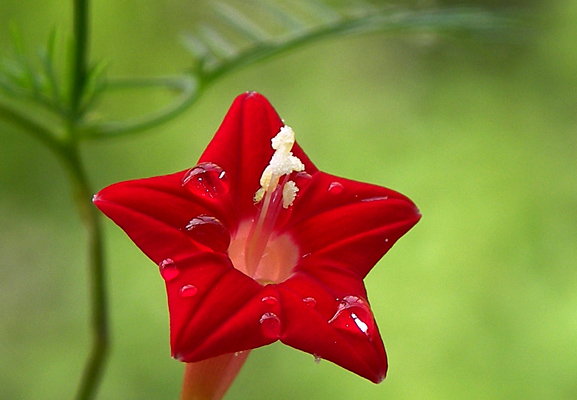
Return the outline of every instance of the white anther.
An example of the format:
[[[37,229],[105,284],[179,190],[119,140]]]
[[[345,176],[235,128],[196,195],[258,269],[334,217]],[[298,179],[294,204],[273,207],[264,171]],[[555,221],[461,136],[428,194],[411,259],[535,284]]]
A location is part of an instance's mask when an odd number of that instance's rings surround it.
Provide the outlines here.
[[[283,188],[282,196],[283,202],[283,206],[286,210],[290,205],[291,207],[293,203],[299,190],[298,186],[297,188],[295,181],[290,180],[285,183],[285,184]]]
[[[305,167],[299,158],[293,155],[291,151],[295,141],[293,129],[286,125],[281,128],[279,132],[271,141],[272,147],[275,151],[268,166],[264,170],[260,180],[261,187],[266,191],[274,191],[278,183],[280,177],[294,172],[303,171]]]

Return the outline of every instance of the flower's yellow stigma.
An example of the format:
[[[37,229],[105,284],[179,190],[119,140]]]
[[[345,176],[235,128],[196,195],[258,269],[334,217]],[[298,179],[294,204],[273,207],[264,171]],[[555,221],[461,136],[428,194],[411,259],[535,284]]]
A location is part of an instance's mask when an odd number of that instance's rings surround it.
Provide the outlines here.
[[[275,151],[268,165],[263,172],[260,181],[261,187],[268,192],[274,191],[278,183],[281,176],[296,172],[303,171],[305,167],[299,158],[293,155],[291,151],[295,141],[293,129],[286,125],[281,128],[279,132],[271,141],[272,147]]]

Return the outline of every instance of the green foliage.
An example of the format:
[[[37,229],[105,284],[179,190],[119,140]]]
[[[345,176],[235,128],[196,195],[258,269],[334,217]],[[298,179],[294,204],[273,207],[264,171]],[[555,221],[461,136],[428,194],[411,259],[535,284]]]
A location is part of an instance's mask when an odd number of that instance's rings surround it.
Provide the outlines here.
[[[386,32],[421,33],[425,32],[468,33],[479,35],[500,34],[509,35],[515,20],[499,14],[480,9],[469,8],[425,9],[409,9],[390,6],[378,6],[362,2],[355,3],[346,7],[336,7],[316,0],[306,2],[300,1],[283,4],[279,2],[267,2],[262,18],[264,23],[260,24],[247,15],[254,13],[254,9],[241,9],[242,3],[233,6],[227,3],[215,2],[213,7],[218,18],[215,25],[201,25],[197,35],[187,35],[185,41],[195,60],[194,74],[200,81],[211,82],[224,74],[302,45],[328,37],[363,34],[374,32]],[[272,33],[273,29],[281,32]]]
[[[40,107],[58,117],[64,123],[71,118],[71,94],[72,82],[65,66],[72,63],[58,52],[59,36],[56,29],[50,34],[46,45],[38,47],[32,55],[26,46],[19,30],[15,27],[12,31],[12,56],[3,58],[0,67],[0,89],[13,100],[25,103],[27,107],[34,106]],[[91,108],[95,100],[105,88],[105,63],[94,63],[89,67],[80,106],[81,115]]]
[[[58,35],[52,32],[46,45],[37,51],[36,57],[28,57],[21,35],[15,30],[13,35],[14,55],[4,60],[0,75],[0,87],[6,95],[19,101],[27,101],[41,107],[58,118],[64,125],[75,121],[77,138],[103,138],[137,132],[154,127],[173,119],[188,109],[211,84],[239,69],[320,40],[332,37],[356,35],[376,32],[407,33],[467,34],[482,38],[499,36],[504,41],[518,30],[517,21],[504,13],[494,12],[478,8],[408,8],[362,2],[339,2],[332,4],[319,0],[279,1],[268,2],[212,2],[212,16],[192,29],[193,33],[183,34],[182,43],[191,56],[191,67],[184,75],[129,79],[106,79],[106,63],[93,63],[88,66],[86,79],[79,90],[82,95],[78,110],[74,110],[73,99],[74,82],[66,67],[73,64],[72,54],[59,66],[57,60]],[[145,90],[159,87],[178,95],[167,107],[135,119],[119,121],[85,118],[97,106],[100,95],[120,90]]]

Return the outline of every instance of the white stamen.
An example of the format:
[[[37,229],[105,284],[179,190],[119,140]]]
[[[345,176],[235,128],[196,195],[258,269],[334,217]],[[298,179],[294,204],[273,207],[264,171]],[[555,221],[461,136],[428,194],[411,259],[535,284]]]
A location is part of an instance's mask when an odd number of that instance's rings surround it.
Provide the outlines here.
[[[256,191],[254,196],[253,198],[253,202],[256,204],[260,202],[263,198],[265,194],[265,189],[261,187]]]
[[[256,277],[261,261],[265,256],[268,243],[274,230],[276,221],[282,206],[286,209],[294,203],[298,190],[295,182],[287,180],[292,172],[303,171],[305,167],[299,158],[293,155],[291,150],[295,142],[294,133],[291,128],[285,125],[271,141],[272,147],[275,150],[269,163],[263,172],[260,180],[261,188],[256,191],[253,199],[255,203],[262,202],[258,215],[254,220],[246,241],[245,250],[245,263],[248,276]]]
[[[299,190],[299,189],[294,181],[289,180],[285,184],[283,188],[282,197],[283,195],[283,206],[286,210],[290,205],[291,207],[293,203]]]
[[[286,125],[281,128],[279,132],[271,141],[272,147],[275,151],[268,166],[264,170],[260,180],[261,187],[266,191],[274,191],[278,183],[280,177],[294,172],[303,171],[305,167],[299,158],[293,155],[291,151],[295,141],[293,129]]]

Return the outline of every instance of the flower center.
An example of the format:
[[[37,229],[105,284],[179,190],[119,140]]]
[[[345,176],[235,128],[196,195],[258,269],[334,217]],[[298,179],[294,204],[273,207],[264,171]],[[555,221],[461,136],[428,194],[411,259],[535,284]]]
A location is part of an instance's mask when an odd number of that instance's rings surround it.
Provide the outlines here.
[[[255,203],[261,203],[261,208],[255,219],[241,224],[235,238],[229,248],[229,255],[235,267],[254,279],[262,283],[279,282],[289,277],[298,257],[298,249],[288,234],[275,235],[274,230],[276,221],[282,208],[287,208],[291,206],[299,189],[294,182],[289,180],[289,175],[293,172],[304,171],[304,165],[291,151],[295,141],[294,133],[290,127],[284,125],[280,131],[271,141],[272,147],[275,151],[268,166],[264,170],[260,180],[261,187],[256,193],[254,199]]]
[[[240,224],[239,229],[231,243],[228,250],[228,254],[235,268],[264,285],[271,283],[278,283],[287,279],[291,274],[294,267],[297,263],[299,255],[298,247],[288,234],[274,235],[267,242],[262,256],[256,269],[249,269],[246,260],[246,250],[248,242],[248,238],[253,222],[249,220]]]

